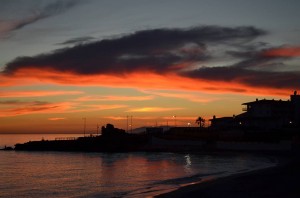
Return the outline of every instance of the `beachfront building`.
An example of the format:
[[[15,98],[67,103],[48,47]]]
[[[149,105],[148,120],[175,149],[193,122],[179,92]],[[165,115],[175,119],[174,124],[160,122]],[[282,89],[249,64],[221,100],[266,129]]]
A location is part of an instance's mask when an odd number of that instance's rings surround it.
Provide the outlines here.
[[[300,126],[300,95],[297,95],[296,90],[292,96],[291,94],[290,100],[285,101],[281,100],[265,100],[267,99],[260,100],[256,99],[255,101],[251,102],[243,103],[244,107],[243,109],[244,113],[232,117],[214,118],[210,120],[212,128],[222,129],[235,128],[240,127],[238,128],[261,129],[277,129],[291,127]]]
[[[292,107],[293,121],[296,126],[300,127],[300,95],[297,95],[297,90],[296,92],[295,90],[294,95],[291,95],[291,99]]]
[[[265,99],[261,100],[257,100],[253,102],[243,103],[243,105],[246,105],[246,108],[243,108],[246,112],[237,116],[240,125],[250,128],[263,128],[272,129],[281,128],[293,123],[292,106],[290,101],[274,100],[268,100]]]
[[[213,119],[208,120],[211,122],[211,126],[212,128],[223,129],[230,129],[238,125],[237,124],[237,123],[235,119],[235,116],[229,117],[224,117],[216,118],[216,116],[213,116]]]

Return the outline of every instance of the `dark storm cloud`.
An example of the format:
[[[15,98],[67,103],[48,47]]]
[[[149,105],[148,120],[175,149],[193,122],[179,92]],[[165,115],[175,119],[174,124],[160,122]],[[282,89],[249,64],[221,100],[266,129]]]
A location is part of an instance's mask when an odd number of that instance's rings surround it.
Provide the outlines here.
[[[232,56],[232,57],[240,59],[240,61],[234,64],[226,66],[208,67],[202,67],[195,70],[189,71],[184,73],[183,75],[194,78],[210,80],[215,81],[232,82],[236,82],[251,86],[260,87],[272,87],[281,88],[300,89],[300,71],[291,71],[285,70],[286,66],[284,61],[292,59],[295,57],[293,56],[283,56],[279,53],[280,54],[272,54],[272,56],[267,55],[275,49],[277,50],[280,49],[284,50],[284,48],[267,48],[262,49],[259,47],[255,47],[248,51],[227,51],[226,53]],[[264,43],[263,46],[267,46]]]
[[[232,66],[224,67],[203,67],[193,71],[185,72],[184,75],[193,78],[204,79],[214,81],[232,82],[236,82],[250,86],[261,87],[290,88],[293,89],[300,88],[300,71],[276,71],[256,70],[239,67]]]
[[[247,51],[235,51],[231,50],[233,51],[226,51],[227,54],[235,58],[249,59],[251,57],[255,57],[255,58],[260,55],[258,54],[261,53],[255,50]]]
[[[123,74],[127,72],[140,71],[165,72],[175,68],[180,68],[180,64],[190,63],[207,60],[211,56],[207,51],[207,47],[211,44],[219,44],[231,42],[237,43],[241,42],[245,42],[265,34],[263,30],[258,29],[254,27],[239,27],[233,28],[214,26],[202,26],[185,29],[158,29],[139,31],[132,34],[123,36],[119,38],[107,39],[96,42],[74,46],[74,47],[60,49],[48,54],[43,54],[32,57],[20,57],[7,64],[5,69],[5,73],[12,73],[19,69],[31,67],[40,68],[50,68],[59,71],[71,71],[80,74],[110,73],[117,74]]]
[[[95,39],[95,38],[90,36],[86,36],[84,37],[79,37],[70,39],[61,43],[58,43],[58,45],[62,45],[77,44],[82,44],[86,42],[90,42],[90,41]]]
[[[294,57],[285,57],[273,55],[274,56],[267,56],[266,53],[267,52],[271,51],[275,48],[269,48],[257,49],[253,48],[252,50],[248,51],[226,51],[226,54],[230,55],[231,57],[236,58],[240,61],[230,66],[226,66],[229,68],[241,68],[260,71],[275,71],[279,70],[284,71],[284,70],[287,66],[284,62],[293,58]]]

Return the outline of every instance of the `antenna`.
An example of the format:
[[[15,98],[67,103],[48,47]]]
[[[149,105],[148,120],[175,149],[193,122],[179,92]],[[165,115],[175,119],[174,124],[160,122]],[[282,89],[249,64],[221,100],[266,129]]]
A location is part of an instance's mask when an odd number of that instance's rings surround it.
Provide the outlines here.
[[[128,115],[126,116],[127,118],[127,130],[126,130],[128,133]]]
[[[85,120],[84,121],[83,128],[84,133],[84,137],[85,137],[86,129],[86,118],[85,117],[81,119]]]
[[[132,132],[132,115],[131,118],[131,125],[130,123],[131,130],[131,134]]]

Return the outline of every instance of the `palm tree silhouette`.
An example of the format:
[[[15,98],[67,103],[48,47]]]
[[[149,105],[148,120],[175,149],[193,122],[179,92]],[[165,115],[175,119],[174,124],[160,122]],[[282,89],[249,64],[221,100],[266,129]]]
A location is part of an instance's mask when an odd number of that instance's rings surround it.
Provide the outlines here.
[[[203,128],[205,124],[205,119],[199,116],[196,120],[196,123],[200,126],[198,127]]]

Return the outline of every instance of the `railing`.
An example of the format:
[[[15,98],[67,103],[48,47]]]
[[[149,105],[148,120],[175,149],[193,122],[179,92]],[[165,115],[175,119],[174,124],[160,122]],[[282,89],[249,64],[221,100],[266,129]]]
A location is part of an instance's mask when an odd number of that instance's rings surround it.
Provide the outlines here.
[[[54,139],[57,141],[64,140],[75,140],[78,138],[76,137],[58,137]]]

